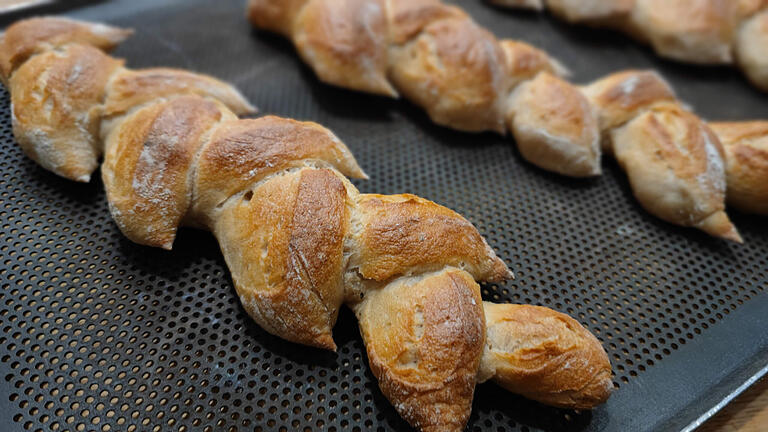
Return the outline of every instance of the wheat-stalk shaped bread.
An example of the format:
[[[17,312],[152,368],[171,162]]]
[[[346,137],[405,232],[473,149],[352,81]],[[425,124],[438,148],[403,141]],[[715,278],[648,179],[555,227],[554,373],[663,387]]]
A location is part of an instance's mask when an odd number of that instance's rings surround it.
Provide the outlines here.
[[[468,420],[475,384],[488,380],[540,402],[561,407],[589,409],[606,400],[613,388],[609,359],[597,339],[571,317],[542,307],[482,302],[478,281],[498,282],[513,276],[470,222],[453,211],[413,195],[361,194],[345,177],[366,177],[345,145],[328,130],[316,124],[268,116],[256,119],[238,119],[236,114],[253,113],[253,108],[232,86],[207,76],[174,69],[130,70],[104,52],[125,38],[130,32],[107,26],[56,18],[39,18],[19,22],[8,28],[0,44],[2,74],[11,91],[14,133],[25,152],[47,169],[69,179],[87,182],[103,152],[102,176],[111,213],[123,233],[134,242],[170,250],[180,225],[209,229],[217,237],[244,309],[263,329],[286,340],[332,350],[336,347],[331,333],[341,304],[349,305],[358,317],[370,364],[385,394],[406,420],[423,431],[461,431]]]
[[[610,76],[582,88],[561,79],[564,68],[547,54],[523,42],[497,39],[458,8],[433,0],[249,0],[248,17],[257,28],[277,32],[291,39],[302,58],[311,66],[322,81],[338,86],[392,97],[403,96],[425,109],[435,123],[461,130],[511,132],[523,157],[539,167],[565,175],[580,177],[600,174],[601,149],[615,154],[627,172],[636,197],[649,212],[671,223],[699,228],[714,236],[741,242],[741,238],[725,212],[726,177],[723,147],[711,129],[698,117],[678,102],[669,86],[658,75],[645,71],[628,71]],[[736,176],[728,175],[728,180],[740,181]],[[768,174],[765,169],[752,177]]]
[[[763,90],[768,91],[768,1],[764,0],[487,0],[494,4],[507,7],[540,10],[546,8],[559,18],[569,22],[620,30],[643,42],[650,44],[656,53],[663,57],[685,62],[701,64],[734,64],[742,70],[753,84]]]
[[[697,227],[713,235],[741,242],[741,238],[724,212],[723,199],[731,206],[744,212],[768,215],[768,121],[716,122],[706,123],[683,107],[666,81],[653,71],[639,70],[627,70],[610,75],[580,88],[596,109],[603,134],[602,144],[605,152],[613,154],[628,176],[635,196],[648,211],[670,222]]]

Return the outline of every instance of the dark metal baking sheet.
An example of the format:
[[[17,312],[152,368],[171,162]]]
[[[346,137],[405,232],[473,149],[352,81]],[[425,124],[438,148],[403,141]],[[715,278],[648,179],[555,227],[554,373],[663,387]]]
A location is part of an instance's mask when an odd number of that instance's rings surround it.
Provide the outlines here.
[[[316,121],[334,130],[349,146],[372,180],[356,183],[363,192],[416,193],[459,211],[473,222],[516,273],[516,281],[482,287],[485,299],[546,305],[573,315],[598,335],[612,358],[617,390],[608,403],[590,413],[551,409],[509,394],[490,384],[479,385],[468,430],[520,431],[543,430],[678,430],[692,427],[768,365],[768,234],[765,219],[730,211],[745,240],[745,245],[726,244],[693,230],[671,226],[643,212],[632,197],[627,180],[614,161],[606,158],[602,178],[576,181],[546,173],[522,161],[510,139],[490,134],[465,134],[435,126],[412,104],[339,90],[319,83],[283,39],[253,31],[243,17],[243,1],[165,0],[120,0],[71,10],[70,16],[134,27],[137,34],[115,52],[134,67],[168,65],[206,72],[234,83],[266,113]],[[171,253],[143,247],[124,239],[110,219],[99,179],[83,186],[57,178],[23,156],[11,137],[7,93],[0,95],[0,375],[0,430],[182,430],[402,430],[406,426],[377,389],[352,314],[343,311],[334,333],[340,350],[335,354],[283,342],[261,331],[242,311],[216,242],[208,233],[184,228]],[[544,16],[503,12],[474,0],[459,3],[499,36],[520,38],[550,51],[570,67],[576,82],[585,82],[615,70],[632,67],[655,67],[673,83],[682,99],[708,119],[768,118],[768,97],[752,89],[735,69],[686,66],[659,60],[648,50],[615,33],[567,27]]]

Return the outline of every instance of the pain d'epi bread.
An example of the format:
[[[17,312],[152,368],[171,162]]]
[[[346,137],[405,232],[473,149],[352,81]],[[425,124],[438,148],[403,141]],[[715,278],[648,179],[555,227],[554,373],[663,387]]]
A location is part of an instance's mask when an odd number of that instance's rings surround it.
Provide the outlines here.
[[[741,238],[724,211],[726,187],[722,146],[705,123],[680,105],[668,85],[656,74],[633,71],[612,75],[587,86],[578,87],[559,78],[564,68],[542,51],[519,41],[497,40],[460,9],[442,4],[439,0],[294,0],[287,2],[275,0],[249,0],[248,17],[256,27],[280,33],[292,39],[299,53],[323,81],[342,87],[390,96],[402,95],[425,109],[436,123],[462,130],[511,131],[522,156],[539,167],[569,176],[599,175],[601,150],[613,154],[612,142],[619,142],[618,160],[627,171],[635,194],[647,211],[672,223],[701,229],[714,236],[740,242]],[[644,129],[665,130],[653,136],[655,145],[671,149],[646,164],[630,164],[635,155],[650,155],[654,146],[640,146]],[[664,167],[689,164],[694,168],[669,170]],[[665,116],[656,111],[662,101],[668,106]],[[620,138],[607,139],[620,128],[624,132]]]
[[[651,213],[669,222],[698,228],[714,236],[741,242],[741,238],[725,212],[726,178],[724,149],[717,136],[708,125],[680,105],[668,85],[658,74],[648,71],[623,71],[596,81],[584,87],[583,91],[600,114],[599,120],[603,129],[609,131],[603,138],[603,147],[613,154],[628,176],[635,196],[643,207]]]
[[[754,85],[768,92],[768,1],[764,0],[548,0],[487,0],[491,3],[506,7],[542,10],[546,7],[556,16],[572,23],[580,23],[625,31],[634,37],[651,45],[660,56],[684,62],[707,64],[737,64]]]
[[[628,175],[636,196],[642,205],[665,220],[683,225],[693,225],[713,235],[739,241],[739,235],[727,221],[722,199],[724,191],[727,204],[747,213],[768,215],[768,139],[768,121],[718,122],[704,123],[679,105],[670,86],[654,71],[630,70],[613,74],[581,88],[598,112],[602,131],[607,131],[601,139],[605,153],[613,153]]]
[[[561,174],[578,177],[596,176],[601,172],[597,124],[587,102],[577,89],[559,77],[565,72],[562,66],[543,52],[525,43],[514,41],[499,41],[458,8],[444,5],[436,0],[346,0],[340,1],[280,0],[254,0],[249,3],[248,17],[256,27],[280,33],[292,39],[300,55],[324,82],[355,90],[394,97],[401,95],[423,108],[435,123],[463,131],[481,131],[512,132],[524,158],[538,166]],[[535,97],[548,89],[546,85],[555,85],[565,93],[556,102]],[[542,82],[528,83],[542,72],[550,74]],[[521,107],[525,115],[517,116]],[[552,123],[541,121],[546,116]]]
[[[570,317],[545,308],[485,303],[481,299],[478,281],[500,281],[512,275],[470,222],[451,210],[413,195],[361,194],[345,177],[366,177],[347,148],[333,133],[316,124],[269,116],[256,119],[238,119],[236,115],[254,110],[232,86],[210,77],[173,69],[130,70],[98,48],[110,47],[129,33],[113,27],[53,18],[20,21],[8,28],[0,47],[0,58],[9,59],[2,74],[12,93],[14,133],[26,152],[48,170],[74,180],[87,181],[103,152],[102,174],[111,214],[126,237],[138,243],[170,249],[180,225],[210,229],[218,240],[243,307],[262,328],[286,340],[327,349],[336,349],[331,332],[342,304],[350,305],[358,318],[372,368],[384,393],[408,422],[424,431],[461,431],[468,419],[475,385],[488,379],[537,401],[561,407],[588,409],[606,400],[612,389],[610,360],[595,337]],[[28,41],[23,51],[9,41]]]

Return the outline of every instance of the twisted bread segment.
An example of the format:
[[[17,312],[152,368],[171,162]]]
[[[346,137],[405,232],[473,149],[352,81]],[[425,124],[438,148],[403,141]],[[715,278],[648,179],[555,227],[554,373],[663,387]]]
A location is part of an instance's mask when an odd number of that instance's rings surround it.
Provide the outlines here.
[[[242,304],[258,324],[271,333],[287,340],[333,350],[337,349],[331,334],[343,298],[342,279],[344,267],[344,240],[349,224],[349,212],[346,203],[347,191],[341,176],[329,169],[304,168],[279,173],[241,195],[227,201],[217,213],[213,230],[220,243]]]
[[[424,199],[410,194],[393,195],[363,194],[354,197],[354,206],[358,211],[352,216],[358,227],[352,238],[354,250],[350,256],[350,265],[362,278],[382,282],[402,274],[416,274],[441,268],[447,265],[458,267],[470,273],[478,280],[498,282],[512,278],[512,274],[503,263],[498,259],[482,237],[470,223],[455,212]]]
[[[90,42],[65,28],[62,33],[47,34],[52,43],[38,37],[39,49],[9,77],[19,119],[14,120],[14,132],[42,163],[53,153],[64,163],[47,165],[55,172],[70,177],[89,175],[103,148],[105,155],[102,172],[111,213],[124,234],[135,242],[170,249],[181,224],[210,229],[218,239],[244,309],[267,331],[288,340],[327,349],[336,349],[331,332],[343,302],[356,309],[372,366],[385,394],[408,421],[424,430],[461,430],[466,423],[479,373],[503,383],[515,381],[514,360],[494,359],[492,365],[483,367],[485,338],[513,340],[515,336],[486,335],[484,308],[476,280],[501,281],[513,275],[469,222],[449,209],[415,196],[362,194],[343,176],[366,177],[344,144],[320,125],[268,116],[258,119],[238,120],[236,114],[253,110],[233,87],[209,77],[168,69],[130,70],[92,46],[74,42]],[[579,348],[564,346],[537,359],[544,365],[556,365],[567,351],[584,369],[551,372],[562,382],[592,380],[597,369],[610,384],[610,363]],[[596,394],[592,384],[565,388],[575,407],[590,408],[608,398],[612,386],[604,384]],[[559,390],[549,383],[546,392],[528,392],[539,400],[569,407],[567,400],[542,396]],[[87,119],[87,128],[66,128],[61,123],[76,116]],[[45,137],[27,133],[35,126],[47,128]],[[9,28],[10,34],[29,27],[23,22]],[[554,339],[567,330],[552,328]],[[548,384],[548,372],[539,379]],[[513,390],[526,393],[524,385]],[[537,378],[527,384],[536,387]]]
[[[696,227],[714,236],[738,242],[743,241],[725,212],[726,178],[726,155],[718,137],[702,120],[681,106],[670,87],[658,74],[648,71],[624,71],[606,77],[584,87],[583,91],[598,111],[601,124],[604,129],[603,147],[615,155],[619,163],[627,173],[636,198],[645,209],[664,220],[678,225]]]
[[[108,97],[104,104],[104,117],[113,117],[122,115],[133,109],[160,98],[167,98],[182,94],[191,94],[214,99],[222,103],[237,115],[244,115],[254,113],[255,109],[235,88],[212,77],[183,70],[167,68],[152,68],[139,70],[122,70],[112,78],[108,90]]]
[[[327,3],[311,2],[296,15],[293,26],[295,43],[298,51],[305,61],[316,66],[316,72],[322,80],[342,86],[378,94],[393,96],[397,94],[386,79],[387,60],[386,41],[386,17],[384,13],[383,0],[378,0],[364,3],[353,0],[343,0]],[[334,41],[330,45],[324,41]]]
[[[24,152],[42,166],[58,175],[77,181],[88,182],[103,152],[102,142],[106,141],[116,118],[157,99],[183,94],[195,94],[219,100],[238,114],[253,112],[254,108],[231,86],[213,78],[185,71],[170,69],[154,69],[131,71],[124,68],[122,61],[109,56],[101,50],[111,48],[133,32],[103,25],[56,18],[35,18],[15,23],[7,29],[0,44],[0,72],[11,93],[13,131]]]
[[[548,73],[544,72],[533,79],[521,85],[516,91],[512,100],[512,107],[515,113],[512,122],[513,132],[521,154],[529,160],[538,160],[543,168],[566,175],[570,174],[587,177],[601,174],[598,122],[588,101],[577,88]]]
[[[170,250],[178,228],[192,204],[194,187],[192,175],[199,150],[211,128],[224,120],[236,120],[236,116],[219,102],[185,95],[144,107],[123,119],[106,138],[106,156],[102,167],[102,176],[113,218],[125,236],[134,242]]]
[[[714,236],[740,242],[741,238],[724,212],[725,185],[724,151],[714,133],[694,116],[675,105],[663,105],[652,108],[613,133],[613,149],[617,159],[627,173],[636,197],[648,211],[667,221],[685,226],[694,226]]]
[[[379,381],[383,392],[407,421],[424,431],[462,431],[470,412],[473,389],[476,384],[491,379],[511,391],[541,402],[560,407],[588,409],[604,401],[612,390],[610,363],[598,340],[572,318],[543,307],[516,305],[500,305],[481,301],[479,286],[467,272],[451,267],[436,272],[396,279],[380,289],[369,291],[353,308],[358,318],[373,372]]]
[[[356,90],[393,97],[401,95],[425,109],[435,123],[466,131],[495,131],[502,134],[512,130],[524,158],[542,168],[577,177],[592,176],[600,173],[600,150],[594,146],[597,127],[585,98],[570,84],[551,76],[548,80],[567,92],[567,96],[559,99],[559,104],[546,103],[536,104],[528,98],[517,98],[512,94],[515,88],[542,72],[558,75],[565,74],[565,68],[541,51],[521,42],[508,40],[500,41],[478,25],[463,10],[442,4],[439,0],[299,0],[286,2],[277,0],[250,0],[247,14],[255,26],[280,33],[292,39],[298,52],[324,82]],[[541,121],[541,116],[554,117],[557,121],[550,123]],[[531,116],[519,115],[530,110],[539,112]]]
[[[603,151],[610,155],[612,151],[612,141],[610,135],[613,130],[622,126],[646,110],[658,104],[666,102],[672,103],[676,102],[676,96],[670,86],[655,72],[629,70],[610,75],[582,88],[582,90],[597,111],[598,115],[599,127],[603,135],[601,142]]]
[[[544,307],[523,305],[483,303],[488,331],[479,374],[480,382],[493,377],[503,388],[550,405],[571,408],[586,408],[596,405],[612,387],[609,359],[596,338],[571,317]],[[582,370],[579,374],[570,374],[571,369]]]
[[[406,97],[425,109],[434,122],[461,130],[472,131],[492,130],[503,134],[505,130],[506,104],[511,82],[506,71],[505,53],[493,35],[478,26],[468,17],[458,12],[449,14],[446,6],[446,12],[440,15],[434,14],[438,18],[420,23],[422,27],[406,42],[391,49],[391,66],[390,75],[393,83]],[[396,7],[392,14],[400,12]]]
[[[660,55],[673,59],[706,64],[728,64],[733,62],[731,46],[739,16],[738,1],[708,0],[687,0],[671,2],[663,0],[636,0],[631,6],[629,21],[633,34],[642,39],[647,40]]]
[[[454,268],[448,268],[439,272],[395,280],[379,290],[371,291],[354,308],[357,315],[373,373],[377,378],[385,395],[408,422],[423,431],[462,431],[470,414],[473,395],[485,343],[486,327],[479,287],[468,273]]]
[[[46,17],[44,18],[33,18],[21,21],[11,26],[5,31],[0,39],[0,78],[3,84],[8,88],[8,79],[18,67],[33,55],[43,51],[48,51],[68,44],[75,43],[94,47],[104,51],[109,51],[132,34],[132,30],[119,28],[97,23],[89,23],[57,17]]]
[[[616,148],[620,164],[626,169],[636,196],[649,212],[671,223],[696,227],[712,235],[740,242],[740,237],[724,212],[725,187],[724,154],[717,138],[698,117],[680,107],[670,86],[654,73],[633,71],[617,73],[580,88],[561,79],[565,69],[543,52],[519,41],[498,40],[458,8],[442,4],[439,0],[310,0],[283,2],[276,0],[250,0],[248,12],[254,26],[278,32],[292,38],[299,52],[325,82],[357,90],[393,95],[391,88],[425,109],[434,122],[467,131],[512,131],[522,157],[542,168],[568,176],[587,177],[601,174],[601,151],[612,153]],[[549,7],[568,12],[579,3],[595,17],[633,11],[631,1],[620,2],[549,0]],[[663,102],[674,105],[663,114],[652,110]],[[675,169],[689,163],[692,169]]]
[[[78,181],[89,182],[91,173],[97,168],[101,150],[101,144],[98,139],[100,120],[100,105],[105,97],[107,84],[111,76],[121,68],[122,62],[105,54],[97,48],[78,44],[64,46],[55,50],[42,52],[20,65],[10,79],[13,131],[23,151],[43,167],[61,176]]]
[[[754,121],[752,122],[739,122],[709,123],[712,130],[719,136],[725,150],[726,158],[726,168],[728,188],[727,197],[728,204],[743,211],[757,214],[768,215],[768,121]]]
[[[509,0],[488,0],[492,3],[500,6],[541,10],[546,6],[554,15],[571,23],[581,23],[625,31],[639,40],[649,43],[660,56],[684,62],[707,64],[738,64],[753,84],[768,92],[768,7],[768,1],[760,0],[548,0],[531,1]]]
[[[255,320],[272,333],[289,340],[335,350],[331,332],[342,300],[357,301],[373,286],[403,275],[418,274],[451,265],[461,266],[479,280],[503,280],[512,276],[472,225],[456,213],[423,199],[408,195],[385,196],[361,194],[335,169],[307,166],[280,171],[234,196],[214,211],[214,232],[220,242],[241,299]]]
[[[738,31],[735,43],[735,50],[738,64],[751,82],[756,86],[765,91],[768,91],[768,9],[756,13],[742,22]]]
[[[197,165],[195,188],[197,192],[192,214],[206,225],[210,225],[213,216],[211,212],[221,205],[228,199],[269,175],[288,169],[300,167],[308,163],[332,166],[348,177],[367,178],[345,145],[330,131],[318,124],[268,116],[257,119],[240,120],[226,123],[215,129],[207,143],[202,149]]]

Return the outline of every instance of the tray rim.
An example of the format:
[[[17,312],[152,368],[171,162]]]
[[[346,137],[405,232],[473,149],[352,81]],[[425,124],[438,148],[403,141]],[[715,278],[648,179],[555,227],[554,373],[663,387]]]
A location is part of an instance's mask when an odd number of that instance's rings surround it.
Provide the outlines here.
[[[709,390],[718,394],[714,405],[693,407],[697,400],[682,406],[679,412],[690,407],[692,415],[686,416],[685,420],[677,422],[663,419],[653,424],[645,423],[651,428],[639,430],[653,430],[657,427],[666,430],[694,431],[714,416],[732,401],[759,380],[768,375],[768,342],[760,346],[760,354],[754,357],[748,356],[746,358],[753,361],[741,365],[743,369],[727,375],[721,381],[735,380],[729,383],[721,382],[712,385]],[[13,15],[13,22],[28,15],[53,14],[66,16],[77,15],[86,9],[92,15],[99,15],[98,8],[109,8],[109,4],[103,3],[99,0],[74,1],[70,6],[62,10],[60,3],[44,3],[28,9],[20,10],[18,16]],[[687,348],[704,345],[704,340],[716,330],[731,329],[738,327],[742,323],[739,316],[747,305],[761,302],[768,305],[768,292],[764,286],[762,292],[704,331],[685,346]],[[18,407],[8,401],[8,397],[13,391],[9,383],[2,380],[0,386],[0,407],[3,411],[0,415],[0,425],[15,425],[16,429],[7,430],[24,430],[22,424],[12,421],[12,415],[19,411]],[[185,3],[185,0],[167,0],[161,3],[156,3],[151,0],[117,0],[112,3],[130,3],[136,5],[136,11],[168,8]],[[646,375],[651,371],[669,367],[671,359],[675,358],[679,351],[675,351],[664,360],[638,375],[634,380],[623,386],[617,393],[627,391],[638,378]],[[605,430],[594,420],[588,425],[586,430]],[[0,374],[12,373],[7,364],[0,362]],[[0,29],[4,29],[9,23],[0,18]],[[720,350],[716,351],[732,353],[737,351]],[[768,281],[759,281],[764,284],[768,286]],[[760,355],[764,355],[765,359],[761,361]],[[680,427],[675,423],[684,423]],[[452,4],[458,1],[449,0]]]
[[[766,362],[765,366],[749,377],[740,385],[730,393],[725,396],[720,402],[683,428],[681,432],[690,432],[695,430],[704,425],[705,423],[716,415],[732,401],[743,393],[758,381],[768,374],[768,362]]]

